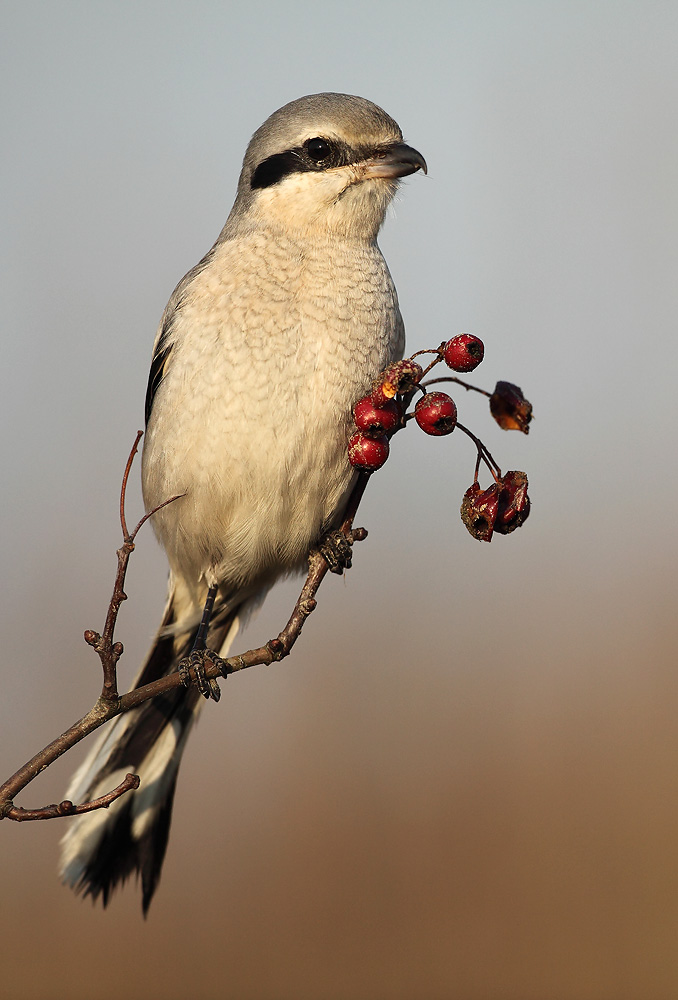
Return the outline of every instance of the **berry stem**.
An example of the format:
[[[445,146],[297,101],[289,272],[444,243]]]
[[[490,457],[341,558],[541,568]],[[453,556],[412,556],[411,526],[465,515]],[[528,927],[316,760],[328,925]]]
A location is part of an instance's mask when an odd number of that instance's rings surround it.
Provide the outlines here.
[[[426,386],[437,384],[443,382],[454,382],[465,388],[467,390],[477,392],[489,397],[493,394],[488,391],[468,383],[454,376],[446,376],[431,380],[423,384]]]
[[[458,422],[457,427],[475,442],[478,453],[478,458],[476,466],[476,481],[479,468],[480,460],[484,461],[496,482],[501,476],[501,469],[483,442],[466,427]]]
[[[443,360],[443,354],[444,342],[439,348],[435,349],[420,350],[411,355],[410,361],[417,357],[426,354],[435,354],[436,356],[424,370],[422,374],[422,377],[428,373],[433,367]]]
[[[440,347],[435,349],[426,349],[420,350],[414,353],[410,356],[408,360],[412,360],[417,357],[426,354],[435,354],[442,357],[442,351]]]
[[[481,460],[481,452],[479,448],[477,451],[477,455],[474,473],[474,483],[478,482],[479,471]]]

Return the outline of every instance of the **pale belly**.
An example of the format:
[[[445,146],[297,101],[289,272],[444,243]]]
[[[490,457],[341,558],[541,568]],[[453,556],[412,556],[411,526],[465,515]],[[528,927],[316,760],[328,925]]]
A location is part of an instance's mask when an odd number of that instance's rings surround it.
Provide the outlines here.
[[[308,261],[281,285],[249,287],[247,273],[230,285],[208,273],[178,315],[171,361],[154,402],[145,443],[143,466],[144,500],[148,510],[179,492],[186,495],[153,516],[154,528],[168,555],[172,571],[192,588],[201,580],[216,578],[228,590],[255,589],[304,564],[309,550],[341,514],[354,477],[346,452],[354,402],[364,393],[373,377],[402,350],[402,328],[390,278],[376,247],[359,271],[360,281],[338,280],[336,260],[328,282],[327,273],[316,275]]]

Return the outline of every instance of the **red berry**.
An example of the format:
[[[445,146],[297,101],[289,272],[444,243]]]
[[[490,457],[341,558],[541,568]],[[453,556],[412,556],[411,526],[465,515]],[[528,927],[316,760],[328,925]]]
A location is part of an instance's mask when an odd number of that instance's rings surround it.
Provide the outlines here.
[[[387,400],[380,407],[375,406],[370,397],[367,396],[358,401],[354,409],[354,417],[357,428],[370,436],[382,436],[396,429],[399,421],[399,408],[394,400]]]
[[[389,392],[387,395],[383,382],[379,379],[373,383],[371,393],[369,397],[372,403],[376,408],[380,408],[392,400],[395,395],[395,391],[392,391],[393,387],[389,385],[388,388]]]
[[[484,355],[484,344],[479,338],[471,334],[461,334],[449,340],[443,349],[443,354],[446,364],[454,371],[465,373],[471,372],[482,362]]]
[[[382,467],[389,455],[389,445],[388,440],[385,436],[377,437],[370,437],[357,430],[350,438],[348,451],[350,464],[355,467],[367,471],[373,471]]]
[[[436,436],[449,435],[455,428],[457,421],[457,408],[452,398],[445,393],[439,392],[429,392],[418,400],[414,412],[416,422],[425,433]]]

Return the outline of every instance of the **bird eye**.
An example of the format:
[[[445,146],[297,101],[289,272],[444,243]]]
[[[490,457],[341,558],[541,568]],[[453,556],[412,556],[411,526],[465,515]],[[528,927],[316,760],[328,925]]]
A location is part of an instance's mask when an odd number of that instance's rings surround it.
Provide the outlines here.
[[[332,150],[330,143],[319,137],[308,139],[305,145],[306,151],[312,160],[319,162],[327,158],[330,154]]]

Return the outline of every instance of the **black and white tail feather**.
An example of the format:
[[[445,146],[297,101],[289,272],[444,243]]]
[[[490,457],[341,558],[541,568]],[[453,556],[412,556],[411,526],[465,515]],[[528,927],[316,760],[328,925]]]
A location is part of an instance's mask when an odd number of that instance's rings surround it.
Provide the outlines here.
[[[81,814],[71,825],[62,842],[61,876],[64,882],[96,901],[100,896],[105,907],[113,890],[134,873],[142,879],[142,911],[146,914],[158,883],[167,846],[178,770],[188,736],[203,704],[197,688],[180,688],[147,702],[109,723],[90,753],[73,777],[65,796],[75,802],[88,801],[115,787],[129,771],[138,774],[141,780],[140,787],[115,800],[108,809]],[[176,623],[174,592],[172,587],[162,622],[154,643],[133,685],[137,688],[176,670],[180,659],[191,650],[196,630],[175,637],[172,630]],[[220,614],[217,607],[208,636],[208,646],[225,656],[239,628],[238,608]]]

